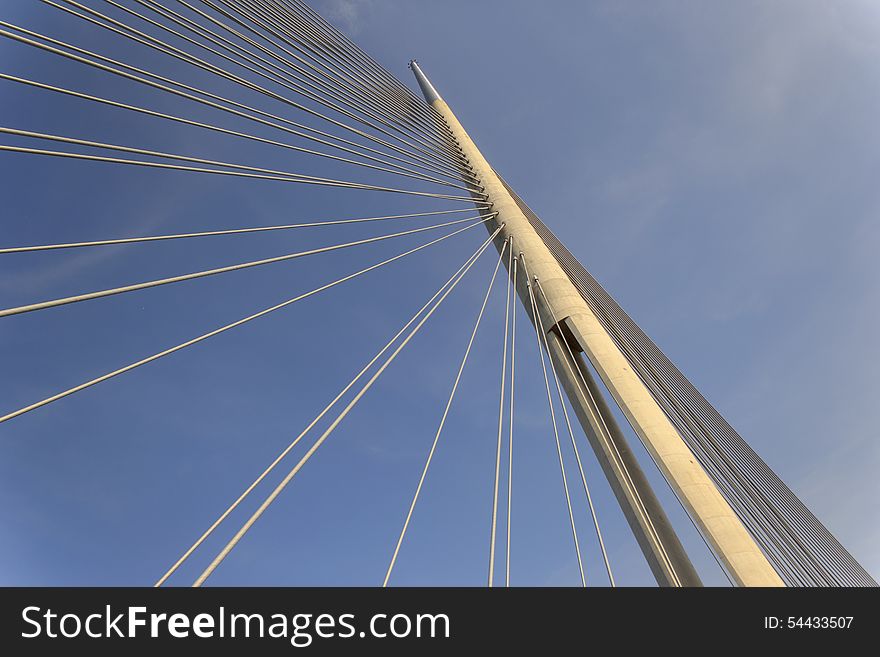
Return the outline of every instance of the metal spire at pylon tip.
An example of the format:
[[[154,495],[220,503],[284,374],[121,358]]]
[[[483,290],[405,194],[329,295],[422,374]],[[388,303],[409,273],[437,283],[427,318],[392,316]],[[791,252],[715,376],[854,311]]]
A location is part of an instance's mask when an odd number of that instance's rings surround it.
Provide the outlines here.
[[[410,61],[409,66],[413,72],[424,96],[426,100],[429,104],[433,104],[434,101],[442,99],[441,97],[419,66],[417,61],[413,59]]]

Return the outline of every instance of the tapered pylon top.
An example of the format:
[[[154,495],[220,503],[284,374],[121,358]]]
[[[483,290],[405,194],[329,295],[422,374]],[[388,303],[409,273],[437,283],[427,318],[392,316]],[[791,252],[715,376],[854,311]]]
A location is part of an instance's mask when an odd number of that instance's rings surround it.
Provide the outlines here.
[[[439,94],[420,68],[416,60],[411,60],[409,65],[413,72],[426,100],[429,104],[433,104],[435,100],[440,100],[441,96]]]

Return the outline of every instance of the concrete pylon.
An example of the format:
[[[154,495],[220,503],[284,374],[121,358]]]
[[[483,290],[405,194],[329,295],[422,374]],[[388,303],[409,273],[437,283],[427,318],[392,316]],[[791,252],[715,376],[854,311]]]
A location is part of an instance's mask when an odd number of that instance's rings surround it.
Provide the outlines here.
[[[528,285],[540,282],[540,292],[535,294],[544,327],[556,336],[574,343],[572,351],[585,353],[601,379],[731,578],[738,586],[784,586],[783,582],[759,547],[632,368],[528,220],[481,152],[414,60],[410,65],[426,99],[444,120],[481,185],[497,217],[486,225],[492,231],[504,225],[495,242],[499,250],[506,238],[511,238],[514,251],[528,275],[515,282],[517,292],[526,308],[530,308]],[[603,466],[621,503],[645,553],[661,585],[683,586],[698,585],[688,573],[693,570],[658,502],[656,510],[647,508],[645,503],[656,499],[646,481],[638,482],[617,463],[604,462]],[[580,417],[585,398],[576,391],[584,377],[573,372],[574,368],[558,367],[567,392],[588,435],[595,429]],[[559,340],[553,338],[557,360],[565,355]],[[606,450],[596,453],[600,461],[607,460]],[[634,498],[641,499],[641,505],[633,506]],[[629,494],[618,494],[618,490],[628,490]]]

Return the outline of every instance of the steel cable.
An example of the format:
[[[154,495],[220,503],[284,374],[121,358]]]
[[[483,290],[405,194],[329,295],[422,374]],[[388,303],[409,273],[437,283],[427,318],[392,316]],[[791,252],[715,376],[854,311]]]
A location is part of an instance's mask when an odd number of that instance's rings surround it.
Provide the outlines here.
[[[186,281],[295,259],[405,236],[471,221],[471,219],[462,219],[354,241],[252,261],[170,277],[82,294],[54,299],[42,302],[0,310],[0,317],[5,317],[52,308],[69,304]],[[487,220],[483,218],[478,224]]]

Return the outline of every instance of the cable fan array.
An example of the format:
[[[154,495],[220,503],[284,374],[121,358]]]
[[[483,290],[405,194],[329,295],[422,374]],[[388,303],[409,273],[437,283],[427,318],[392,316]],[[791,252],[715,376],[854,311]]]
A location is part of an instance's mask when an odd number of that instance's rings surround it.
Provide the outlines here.
[[[0,20],[0,37],[140,91],[133,97],[96,93],[0,70],[0,80],[55,98],[98,107],[231,140],[273,148],[351,172],[345,179],[199,155],[10,125],[0,126],[0,152],[191,174],[219,176],[410,197],[460,207],[349,218],[317,219],[288,223],[0,247],[2,257],[176,241],[209,240],[213,238],[337,226],[371,226],[405,219],[419,226],[287,253],[145,280],[0,309],[0,319],[327,254],[400,239],[426,237],[419,244],[178,343],[0,415],[0,425],[280,311],[384,267],[486,226],[489,233],[437,290],[154,583],[164,586],[231,518],[303,444],[308,447],[202,570],[192,585],[202,586],[475,266],[503,229],[447,126],[435,111],[300,0],[105,0],[101,2],[39,0],[62,18],[101,32],[121,47],[151,53],[175,71],[174,76],[72,41]],[[387,587],[390,581],[503,262],[511,273],[506,294],[488,557],[487,585],[496,585],[496,552],[503,541],[504,584],[510,586],[516,323],[514,282],[527,274],[525,260],[505,241],[495,265],[383,581]],[[587,585],[554,408],[541,328],[534,326],[581,585]],[[557,403],[562,406],[585,491],[590,492],[557,378]],[[610,584],[614,581],[592,500],[590,510]],[[323,420],[327,425],[314,440],[310,435]],[[387,184],[384,178],[395,178],[407,184]],[[173,111],[159,100],[173,98]],[[502,515],[506,532],[498,532]]]

